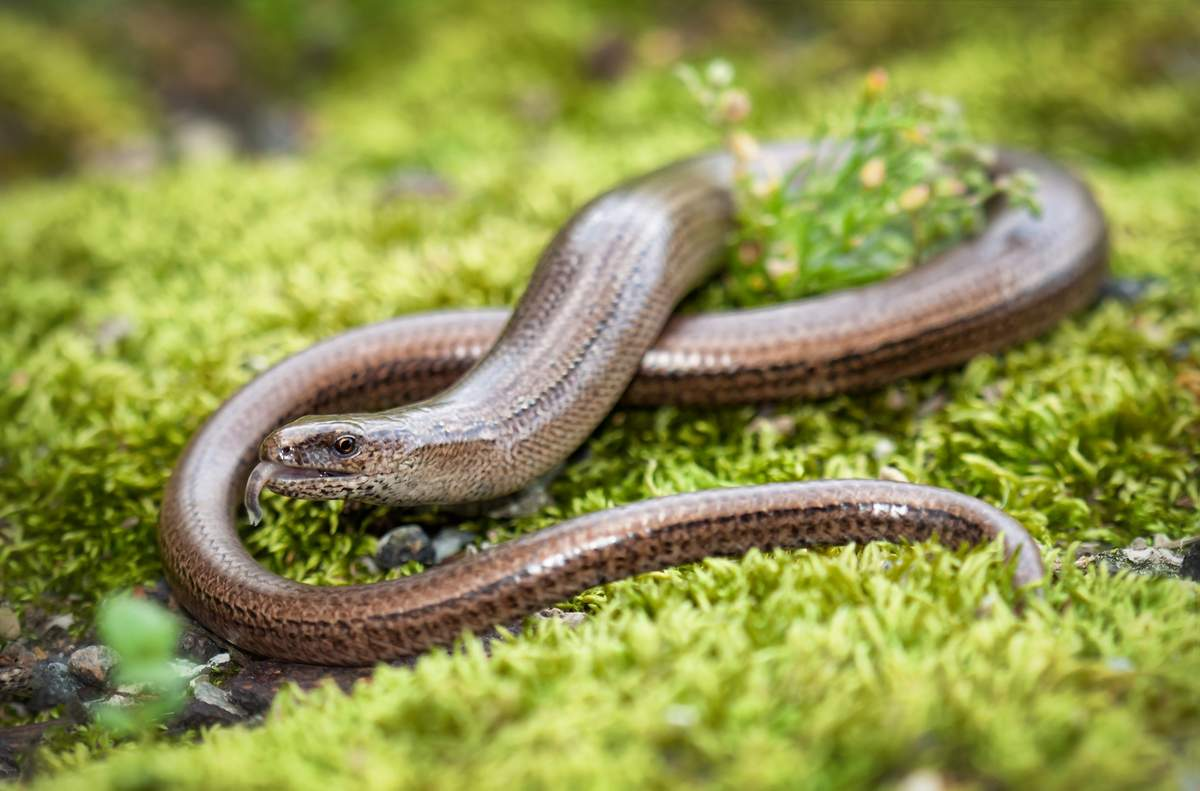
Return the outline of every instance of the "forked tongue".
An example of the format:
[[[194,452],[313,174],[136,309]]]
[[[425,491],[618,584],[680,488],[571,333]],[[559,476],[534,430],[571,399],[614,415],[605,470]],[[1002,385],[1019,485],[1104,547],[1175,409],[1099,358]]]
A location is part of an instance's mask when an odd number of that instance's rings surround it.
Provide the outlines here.
[[[262,512],[259,500],[262,491],[281,466],[271,461],[260,461],[252,471],[247,481],[244,498],[244,502],[251,525],[256,525],[262,520]]]

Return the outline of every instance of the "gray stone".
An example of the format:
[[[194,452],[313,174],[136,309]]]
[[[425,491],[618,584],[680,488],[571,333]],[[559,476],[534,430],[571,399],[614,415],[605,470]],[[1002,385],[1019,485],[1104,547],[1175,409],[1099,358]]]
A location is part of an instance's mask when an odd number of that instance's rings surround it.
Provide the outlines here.
[[[116,653],[104,645],[91,645],[79,649],[72,653],[68,661],[68,668],[73,676],[86,684],[97,687],[102,687],[106,684],[111,671],[117,660]]]
[[[390,569],[398,567],[412,560],[416,560],[427,565],[436,561],[436,555],[434,547],[427,533],[419,525],[403,525],[388,532],[380,541],[375,556],[375,562],[381,569]]]
[[[1180,577],[1195,581],[1200,582],[1200,541],[1195,541],[1190,544],[1183,559],[1180,569]]]
[[[434,563],[440,563],[457,553],[474,542],[476,536],[472,533],[454,528],[446,528],[439,532],[433,542]]]

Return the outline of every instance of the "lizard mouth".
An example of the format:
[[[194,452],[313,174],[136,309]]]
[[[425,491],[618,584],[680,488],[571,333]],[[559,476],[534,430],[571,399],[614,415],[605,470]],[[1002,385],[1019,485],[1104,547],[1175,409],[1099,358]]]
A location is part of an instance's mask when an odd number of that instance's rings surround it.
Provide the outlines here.
[[[261,521],[262,513],[259,500],[263,489],[272,484],[303,484],[304,482],[329,479],[354,478],[354,474],[345,472],[313,468],[291,466],[272,461],[260,461],[252,471],[247,481],[244,502],[251,524],[256,525]]]

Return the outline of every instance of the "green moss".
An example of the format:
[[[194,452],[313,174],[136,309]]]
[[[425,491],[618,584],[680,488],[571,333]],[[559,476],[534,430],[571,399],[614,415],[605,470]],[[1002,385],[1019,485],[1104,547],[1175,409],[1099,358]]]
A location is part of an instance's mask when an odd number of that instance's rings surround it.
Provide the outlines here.
[[[944,551],[912,552],[873,547],[821,556],[753,553],[742,561],[710,561],[684,572],[654,575],[611,586],[599,614],[575,632],[559,623],[541,624],[523,638],[494,648],[490,660],[475,641],[454,654],[427,656],[414,671],[385,669],[348,698],[331,688],[280,702],[261,729],[210,731],[201,746],[128,749],[102,765],[47,779],[45,788],[212,787],[363,787],[486,788],[587,786],[670,787],[695,782],[724,787],[858,787],[896,784],[915,771],[935,766],[964,787],[1168,787],[1177,780],[1175,745],[1199,745],[1200,679],[1180,658],[1200,652],[1200,637],[1192,627],[1199,609],[1195,587],[1070,572],[1018,614],[996,551],[959,559]]]
[[[162,486],[186,438],[228,393],[273,361],[330,333],[409,310],[513,301],[541,246],[574,208],[614,181],[714,143],[669,70],[641,67],[613,85],[583,79],[579,51],[596,32],[617,23],[644,45],[642,21],[577,4],[543,3],[519,19],[499,8],[424,7],[414,19],[420,46],[366,52],[307,99],[321,134],[303,158],[170,167],[142,180],[87,175],[0,193],[0,454],[0,598],[19,606],[87,608],[105,594],[159,576],[153,529]],[[578,633],[545,626],[484,660],[478,649],[425,659],[414,673],[387,670],[348,700],[328,691],[280,704],[262,729],[212,731],[200,746],[122,746],[112,761],[47,780],[56,785],[147,786],[162,782],[328,785],[610,785],[698,780],[718,784],[891,784],[926,766],[968,786],[1165,784],[1197,767],[1200,750],[1196,586],[1068,574],[1017,617],[993,556],[898,548],[750,558],[653,575],[588,593],[578,602],[597,613]],[[1117,273],[1160,280],[1137,304],[1104,303],[1030,345],[877,393],[777,407],[794,431],[765,427],[754,409],[619,411],[551,488],[556,504],[516,523],[472,522],[493,540],[538,528],[567,516],[669,492],[800,477],[872,475],[891,465],[912,479],[967,491],[1011,511],[1045,544],[1196,533],[1197,397],[1184,386],[1196,373],[1200,310],[1195,137],[1181,134],[1196,113],[1194,83],[1132,55],[1193,28],[1198,12],[1181,4],[1167,32],[1158,11],[1096,13],[1097,20],[986,9],[932,32],[926,45],[878,56],[899,86],[960,97],[980,137],[1039,147],[1084,171],[1111,218]],[[853,25],[833,14],[833,27],[802,40],[776,40],[761,17],[695,49],[729,55],[755,97],[761,138],[804,133],[857,89],[864,50],[851,48]],[[353,562],[374,547],[373,536],[340,528],[340,506],[267,499],[267,526],[247,535],[252,550],[269,568],[309,582],[366,581]],[[432,167],[457,187],[451,200],[379,200],[394,167]],[[68,763],[87,764],[91,754],[81,746]]]

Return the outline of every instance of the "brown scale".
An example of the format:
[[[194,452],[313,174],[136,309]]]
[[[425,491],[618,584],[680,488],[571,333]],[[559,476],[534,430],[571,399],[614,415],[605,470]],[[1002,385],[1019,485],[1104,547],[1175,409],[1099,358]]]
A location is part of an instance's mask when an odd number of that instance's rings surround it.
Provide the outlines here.
[[[579,518],[414,577],[369,585],[315,588],[272,575],[252,560],[237,538],[235,515],[261,439],[302,414],[352,412],[365,441],[350,460],[329,457],[330,429],[340,418],[288,426],[267,442],[255,484],[302,496],[385,498],[400,502],[452,500],[493,495],[526,485],[581,444],[619,398],[634,404],[723,404],[821,396],[872,386],[942,367],[1028,339],[1092,300],[1105,274],[1107,247],[1103,217],[1085,186],[1063,170],[1036,156],[1004,152],[997,170],[1025,167],[1036,174],[1040,218],[1000,207],[979,236],[896,278],[860,288],[766,308],[668,318],[678,299],[708,275],[729,226],[731,161],[720,154],[678,163],[608,192],[582,209],[546,249],[510,325],[504,310],[449,311],[408,316],[346,332],[283,361],[232,396],[195,435],[177,464],[164,496],[159,535],[167,576],[180,602],[205,625],[244,649],[282,659],[329,664],[362,664],[405,656],[519,617],[600,582],[715,555],[738,555],[751,548],[804,547],[876,540],[917,541],[936,536],[951,544],[999,539],[1017,560],[1015,583],[1028,584],[1044,576],[1036,545],[1017,522],[976,499],[937,488],[872,481],[828,481],[721,489],[652,500]],[[766,147],[780,172],[812,149],[801,142]],[[289,451],[344,476],[303,478],[314,470],[287,467],[279,453]],[[414,411],[395,406],[433,398]]]

